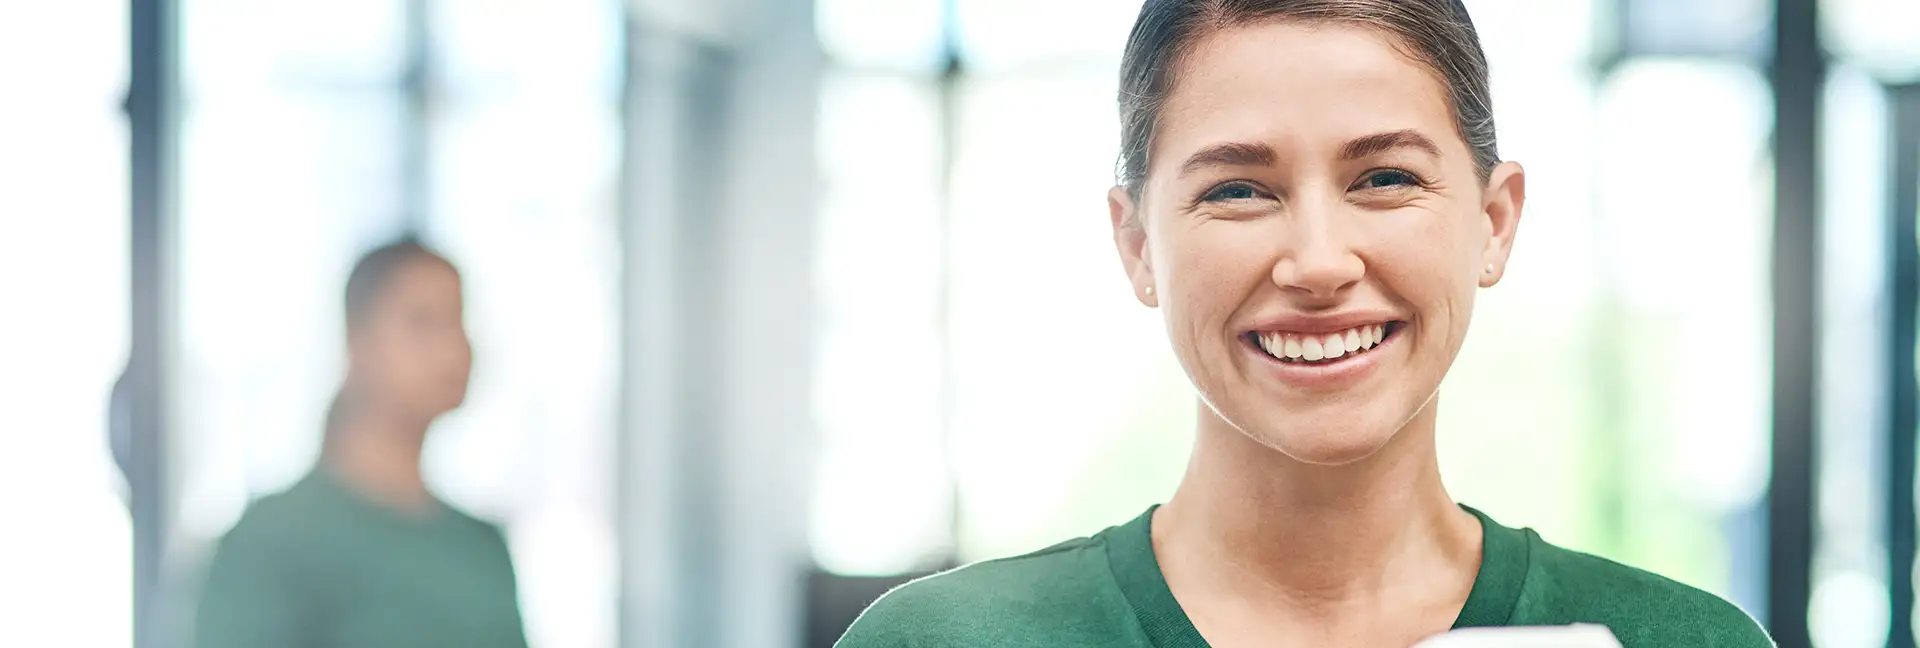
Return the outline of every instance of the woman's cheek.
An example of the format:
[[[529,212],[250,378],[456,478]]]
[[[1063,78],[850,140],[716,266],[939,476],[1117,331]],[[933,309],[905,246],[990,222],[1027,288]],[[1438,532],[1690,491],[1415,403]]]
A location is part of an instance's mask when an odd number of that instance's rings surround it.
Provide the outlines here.
[[[1206,231],[1188,230],[1169,236],[1162,248],[1163,256],[1158,259],[1160,278],[1172,284],[1161,305],[1176,335],[1185,338],[1185,343],[1195,347],[1206,346],[1209,340],[1221,338],[1227,324],[1243,302],[1258,289],[1260,282],[1270,281],[1271,269],[1261,267],[1256,238],[1253,244],[1223,227],[1211,227]]]

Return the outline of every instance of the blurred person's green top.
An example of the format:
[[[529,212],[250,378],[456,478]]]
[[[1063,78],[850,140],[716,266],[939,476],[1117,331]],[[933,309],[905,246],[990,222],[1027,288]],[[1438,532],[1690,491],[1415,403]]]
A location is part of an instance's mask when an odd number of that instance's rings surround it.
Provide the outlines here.
[[[362,498],[319,468],[288,490],[256,501],[221,542],[211,563],[196,612],[195,648],[399,648],[403,647],[524,648],[526,644],[516,602],[516,584],[503,534],[494,526],[437,502],[430,511],[409,514]]]
[[[917,648],[1004,647],[1201,648],[1207,645],[1168,588],[1150,545],[1151,509],[1131,522],[1024,556],[984,562],[913,582],[890,592],[867,610],[839,642],[836,648]],[[1717,597],[1657,575],[1551,545],[1532,530],[1507,528],[1471,508],[1483,528],[1482,559],[1473,587],[1453,627],[1476,627],[1596,623],[1608,626],[1626,648],[1769,648],[1774,645],[1749,615]]]

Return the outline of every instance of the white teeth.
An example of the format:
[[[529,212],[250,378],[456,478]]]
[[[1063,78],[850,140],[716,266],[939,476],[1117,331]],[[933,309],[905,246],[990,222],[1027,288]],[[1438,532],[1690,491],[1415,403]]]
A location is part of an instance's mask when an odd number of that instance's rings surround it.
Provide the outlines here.
[[[1279,332],[1260,332],[1254,338],[1259,347],[1274,357],[1285,360],[1313,362],[1336,359],[1371,349],[1383,342],[1386,332],[1384,323],[1358,327],[1340,332],[1315,335],[1288,334]]]

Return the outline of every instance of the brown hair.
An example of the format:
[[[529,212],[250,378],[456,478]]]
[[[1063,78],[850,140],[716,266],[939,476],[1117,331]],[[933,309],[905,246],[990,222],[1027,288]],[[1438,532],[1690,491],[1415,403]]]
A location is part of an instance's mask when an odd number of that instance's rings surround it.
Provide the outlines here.
[[[1275,21],[1351,24],[1383,32],[1398,41],[1404,53],[1432,68],[1446,86],[1459,134],[1473,153],[1477,172],[1484,182],[1499,162],[1486,59],[1474,27],[1461,0],[1146,0],[1133,28],[1123,56],[1118,97],[1122,140],[1116,180],[1138,199],[1148,173],[1150,152],[1163,106],[1177,82],[1176,74],[1184,56],[1203,38],[1228,28]]]

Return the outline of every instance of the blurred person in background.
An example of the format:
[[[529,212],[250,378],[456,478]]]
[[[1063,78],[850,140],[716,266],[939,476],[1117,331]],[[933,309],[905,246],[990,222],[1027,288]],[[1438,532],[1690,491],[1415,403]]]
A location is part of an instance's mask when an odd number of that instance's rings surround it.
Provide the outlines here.
[[[1187,472],[1170,500],[1127,523],[1028,555],[981,563],[902,586],[875,603],[840,641],[845,648],[893,646],[1408,646],[1456,627],[1604,624],[1629,648],[1767,647],[1772,643],[1750,616],[1721,599],[1660,576],[1549,544],[1532,530],[1511,528],[1452,500],[1439,474],[1435,436],[1437,392],[1463,343],[1478,289],[1492,288],[1503,277],[1526,197],[1523,169],[1498,157],[1485,54],[1461,0],[1147,0],[1133,28],[1120,73],[1121,156],[1118,183],[1108,194],[1113,237],[1138,301],[1162,311],[1171,344],[1204,404]]]
[[[366,648],[436,646],[523,648],[526,644],[517,605],[515,575],[501,530],[441,502],[424,484],[421,467],[423,445],[432,422],[463,403],[469,378],[471,350],[464,326],[461,275],[447,259],[408,238],[369,252],[352,268],[345,294],[348,371],[328,414],[321,457],[310,474],[285,491],[256,501],[221,541],[211,563],[196,612],[193,646],[200,648]]]

